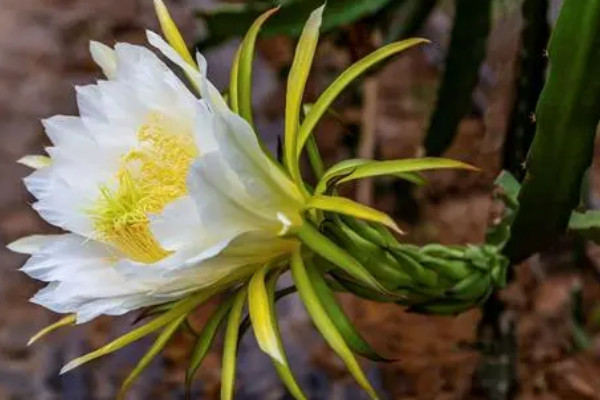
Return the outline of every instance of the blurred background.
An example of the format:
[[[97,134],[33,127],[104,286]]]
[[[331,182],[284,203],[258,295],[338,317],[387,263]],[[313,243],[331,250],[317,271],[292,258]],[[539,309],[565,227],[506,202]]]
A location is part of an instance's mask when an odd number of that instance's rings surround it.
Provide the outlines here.
[[[483,171],[478,174],[449,171],[426,174],[430,185],[417,189],[395,181],[368,182],[345,188],[349,194],[395,216],[408,233],[406,240],[418,244],[436,241],[445,244],[481,243],[488,223],[499,214],[492,197],[494,178],[508,161],[504,151],[506,137],[519,113],[533,120],[531,112],[519,109],[516,99],[523,55],[520,37],[524,27],[520,0],[490,0],[489,36],[482,38],[483,59],[477,63],[475,88],[464,103],[465,108],[449,144],[434,151],[423,146],[434,110],[453,28],[454,1],[396,0],[399,4],[364,14],[329,29],[322,37],[309,84],[307,100],[313,99],[346,67],[391,39],[409,34],[428,37],[433,43],[401,54],[346,91],[330,116],[320,124],[316,137],[327,165],[350,156],[384,159],[413,157],[436,152],[477,165]],[[383,354],[398,361],[386,364],[363,363],[369,376],[385,399],[600,399],[600,251],[589,246],[574,255],[572,243],[565,242],[548,253],[537,255],[516,268],[512,283],[481,311],[476,309],[455,317],[435,317],[405,313],[401,307],[371,303],[353,298],[342,298],[347,310],[367,339]],[[32,201],[20,181],[29,171],[14,162],[25,154],[39,154],[47,143],[39,120],[55,114],[76,114],[74,86],[91,83],[101,75],[87,52],[90,38],[111,45],[118,41],[144,44],[146,28],[158,30],[151,0],[0,0],[0,240],[5,244],[30,233],[52,231],[28,206]],[[136,315],[115,319],[101,318],[83,326],[64,329],[27,348],[26,342],[37,331],[59,317],[27,301],[41,285],[17,271],[25,259],[0,247],[0,399],[90,399],[113,399],[123,378],[150,343],[150,338],[60,377],[57,372],[64,363],[103,344],[128,329]],[[311,399],[365,399],[336,357],[314,332],[300,304],[291,296],[278,305],[282,331],[294,371]],[[166,0],[188,43],[199,43],[209,62],[209,79],[226,90],[231,59],[239,41],[234,36],[245,24],[234,19],[210,20],[209,15],[224,5],[216,0]],[[285,81],[295,43],[293,36],[272,34],[260,40],[255,69],[255,100],[258,126],[274,148],[282,127]],[[184,399],[183,378],[192,340],[182,332],[141,377],[129,395],[129,399]],[[267,357],[260,352],[250,333],[243,339],[238,360],[237,399],[287,399]],[[218,399],[220,354],[217,348],[205,361],[194,389],[194,399]],[[591,200],[600,199],[597,161],[592,173]],[[549,1],[546,21],[554,22],[562,1]],[[211,304],[198,311],[195,322],[200,327]],[[479,19],[473,19],[465,34],[475,36]]]

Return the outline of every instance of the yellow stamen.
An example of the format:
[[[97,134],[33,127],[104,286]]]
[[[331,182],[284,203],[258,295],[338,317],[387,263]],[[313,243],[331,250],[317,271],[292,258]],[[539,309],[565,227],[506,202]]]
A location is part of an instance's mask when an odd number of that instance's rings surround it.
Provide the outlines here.
[[[138,130],[139,147],[131,151],[123,157],[121,167],[117,174],[118,184],[116,190],[105,186],[101,187],[101,195],[91,212],[99,239],[111,244],[120,250],[133,260],[146,263],[153,263],[167,256],[169,252],[162,248],[151,233],[148,215],[162,211],[166,205],[187,193],[186,178],[191,162],[198,154],[191,134],[187,132],[172,132],[179,130],[163,116],[157,113],[152,113],[145,124]]]

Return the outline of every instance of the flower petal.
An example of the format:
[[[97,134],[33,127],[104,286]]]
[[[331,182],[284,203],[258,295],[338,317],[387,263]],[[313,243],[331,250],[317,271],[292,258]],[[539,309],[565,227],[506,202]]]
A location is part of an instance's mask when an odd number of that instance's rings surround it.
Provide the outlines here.
[[[58,235],[33,235],[24,237],[10,243],[7,246],[8,249],[14,252],[25,254],[33,254],[54,241]]]

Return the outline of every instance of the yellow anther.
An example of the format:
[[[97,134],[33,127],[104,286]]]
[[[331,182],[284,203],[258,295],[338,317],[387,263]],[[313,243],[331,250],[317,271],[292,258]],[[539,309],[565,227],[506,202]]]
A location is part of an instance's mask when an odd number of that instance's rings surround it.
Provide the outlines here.
[[[116,247],[133,260],[146,263],[155,263],[170,254],[162,248],[151,233],[148,215],[162,211],[166,205],[187,193],[186,178],[192,160],[198,155],[191,132],[175,132],[182,129],[158,113],[152,113],[138,132],[139,146],[122,157],[122,164],[117,174],[117,186],[114,190],[106,186],[101,187],[101,195],[94,207],[90,211],[95,223],[95,229],[100,239]]]

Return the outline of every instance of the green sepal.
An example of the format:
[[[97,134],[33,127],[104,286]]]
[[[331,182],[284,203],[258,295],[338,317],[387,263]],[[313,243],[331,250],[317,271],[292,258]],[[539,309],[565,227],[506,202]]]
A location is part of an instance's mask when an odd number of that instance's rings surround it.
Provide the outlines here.
[[[61,370],[61,375],[88,362],[95,359],[114,352],[144,337],[170,323],[180,317],[186,315],[202,303],[223,289],[219,287],[214,287],[190,296],[177,302],[172,309],[156,318],[150,322],[116,339],[103,347],[85,355],[77,358],[66,364]]]
[[[233,304],[234,297],[230,297],[221,303],[205,324],[197,339],[191,354],[190,362],[186,371],[186,375],[185,379],[186,385],[186,398],[190,399],[191,387],[195,375],[209,351],[221,325],[228,314]]]
[[[295,286],[291,288],[287,288],[277,293],[275,289],[281,270],[274,272],[268,280],[266,285],[267,293],[270,303],[271,320],[273,321],[273,328],[279,349],[283,359],[283,363],[275,361],[273,363],[277,373],[291,395],[297,400],[307,400],[306,396],[303,392],[296,380],[291,370],[284,350],[283,343],[277,322],[276,309],[275,304],[277,300],[284,297],[288,294],[294,293],[296,290]]]
[[[342,246],[346,250],[353,256],[377,279],[387,288],[391,290],[399,286],[409,285],[411,282],[410,278],[405,272],[398,268],[394,259],[388,252],[363,238],[339,220],[336,224],[327,222],[322,225],[326,232],[330,233]]]
[[[284,157],[285,165],[293,180],[302,191],[306,191],[301,175],[297,154],[299,129],[300,123],[300,115],[305,87],[312,64],[318,41],[320,28],[324,6],[321,6],[312,13],[307,22],[299,39],[294,58],[287,81],[285,115]]]
[[[399,250],[391,250],[391,254],[393,255],[400,265],[402,270],[413,279],[416,283],[431,287],[438,285],[438,278],[435,273],[427,269],[421,264],[409,255]]]
[[[322,211],[336,213],[382,224],[389,227],[397,232],[401,233],[400,229],[395,222],[389,215],[365,205],[344,197],[334,196],[316,195],[308,199],[305,207],[308,209],[317,209]]]
[[[360,334],[356,329],[339,304],[333,292],[319,271],[307,260],[306,265],[307,273],[317,296],[325,309],[331,320],[352,350],[357,353],[373,361],[380,362],[388,362],[393,361],[379,355],[371,346]]]
[[[148,351],[140,360],[136,366],[124,381],[117,396],[117,400],[123,400],[131,386],[139,376],[149,365],[156,356],[160,353],[177,330],[187,317],[186,314],[177,318],[166,326]]]
[[[374,290],[383,294],[390,295],[389,291],[370,273],[353,257],[347,252],[318,231],[310,222],[305,221],[297,233],[298,238],[309,248],[316,253],[341,269],[360,282]]]
[[[221,382],[221,400],[232,400],[234,391],[237,353],[238,343],[239,325],[243,309],[246,301],[247,293],[245,286],[236,293],[228,318],[223,347]]]
[[[39,331],[30,338],[27,344],[28,347],[40,339],[60,328],[67,326],[74,325],[77,318],[75,314],[65,316],[58,321],[54,323],[47,326]]]
[[[252,74],[255,46],[258,35],[263,25],[267,20],[270,17],[280,9],[277,7],[267,11],[257,18],[248,31],[239,49],[239,64],[237,81],[239,114],[251,125],[253,125],[252,102]]]
[[[306,142],[319,121],[331,106],[340,93],[351,83],[373,66],[391,56],[416,45],[429,42],[427,40],[418,38],[414,39],[409,39],[382,47],[354,64],[343,72],[323,93],[309,110],[300,128],[298,140],[297,152],[296,156],[299,157]]]
[[[311,282],[302,259],[300,248],[293,253],[291,261],[291,267],[292,275],[302,301],[315,325],[326,341],[331,347],[345,363],[349,371],[362,388],[367,392],[372,399],[378,399],[377,394],[364,374],[357,360],[325,310]]]
[[[373,160],[355,159],[345,160],[333,166],[327,170],[317,185],[314,193],[324,193],[332,180],[337,184],[348,182],[353,180],[387,175],[396,176],[400,174],[413,173],[427,170],[442,169],[464,169],[474,171],[479,171],[475,167],[459,161],[441,158],[416,158],[409,159],[378,161]]]

